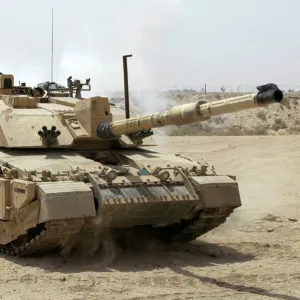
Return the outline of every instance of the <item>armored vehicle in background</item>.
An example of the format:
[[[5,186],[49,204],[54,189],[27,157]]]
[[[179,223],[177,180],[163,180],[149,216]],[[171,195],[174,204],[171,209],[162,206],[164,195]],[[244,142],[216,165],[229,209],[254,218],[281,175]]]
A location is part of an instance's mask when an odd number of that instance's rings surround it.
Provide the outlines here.
[[[166,242],[189,242],[222,224],[235,208],[241,206],[239,188],[234,176],[228,175],[219,175],[202,160],[194,161],[178,156],[143,149],[143,142],[150,138],[153,128],[171,125],[180,125],[207,120],[212,116],[258,107],[274,103],[280,103],[283,99],[283,94],[274,83],[258,87],[258,93],[205,103],[201,101],[175,106],[169,110],[132,118],[124,118],[124,112],[109,103],[108,98],[102,97],[81,98],[81,94],[57,96],[42,86],[36,88],[23,90],[23,94],[14,93],[15,89],[13,75],[0,74],[0,250],[7,254],[23,256],[35,254],[65,247],[80,233],[95,234],[109,229],[117,231],[123,228],[142,226],[152,230],[157,237]],[[67,86],[80,90],[81,84]]]
[[[42,83],[37,84],[37,88],[41,89],[45,91],[46,91],[46,97],[52,96],[53,97],[74,97],[74,90],[75,92],[75,97],[79,99],[81,99],[81,91],[90,91],[91,89],[90,83],[90,79],[86,79],[86,83],[81,83],[81,81],[77,79],[73,80],[72,81],[72,76],[68,76],[67,83],[68,87],[66,87],[62,85],[52,81],[52,82],[47,81]],[[84,86],[88,86],[85,89]]]

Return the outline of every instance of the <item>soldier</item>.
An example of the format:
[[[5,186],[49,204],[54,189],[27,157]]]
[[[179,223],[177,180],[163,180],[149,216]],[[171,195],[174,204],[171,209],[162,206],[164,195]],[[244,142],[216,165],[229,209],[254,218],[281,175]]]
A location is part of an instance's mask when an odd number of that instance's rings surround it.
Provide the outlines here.
[[[73,85],[72,76],[69,76],[67,79],[67,84],[69,91],[69,96],[72,97],[73,97]]]

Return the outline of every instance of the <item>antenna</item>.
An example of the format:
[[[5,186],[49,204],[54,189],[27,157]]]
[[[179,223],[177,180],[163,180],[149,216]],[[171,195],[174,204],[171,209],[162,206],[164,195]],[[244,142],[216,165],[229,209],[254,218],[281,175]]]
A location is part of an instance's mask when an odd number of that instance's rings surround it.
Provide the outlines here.
[[[53,80],[53,6],[52,8],[52,43],[51,48],[52,46],[51,51],[51,83]]]

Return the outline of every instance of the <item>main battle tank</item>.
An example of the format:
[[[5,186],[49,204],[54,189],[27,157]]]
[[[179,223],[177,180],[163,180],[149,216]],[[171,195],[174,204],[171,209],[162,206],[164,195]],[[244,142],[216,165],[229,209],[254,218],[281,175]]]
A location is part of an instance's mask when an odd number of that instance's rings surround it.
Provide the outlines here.
[[[152,128],[170,125],[179,125],[203,121],[213,116],[267,105],[273,103],[280,103],[283,99],[283,93],[276,85],[270,84],[258,87],[258,93],[205,103],[203,101],[175,106],[169,110],[139,117],[124,119],[124,112],[108,102],[108,98],[100,97],[83,98],[47,96],[41,87],[37,89],[20,88],[14,89],[14,76],[1,74],[0,82],[0,250],[7,254],[25,256],[67,247],[76,246],[74,242],[79,234],[95,234],[108,230],[123,230],[123,228],[148,228],[160,239],[166,242],[189,242],[222,224],[235,208],[241,206],[239,188],[234,176],[226,175],[219,175],[202,160],[195,161],[179,156],[156,152],[143,148],[143,140],[151,139]]]

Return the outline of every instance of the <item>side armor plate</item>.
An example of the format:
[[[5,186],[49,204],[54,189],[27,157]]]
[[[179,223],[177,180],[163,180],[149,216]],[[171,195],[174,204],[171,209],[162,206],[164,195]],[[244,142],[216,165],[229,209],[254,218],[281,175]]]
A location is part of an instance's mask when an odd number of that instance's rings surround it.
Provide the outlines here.
[[[62,182],[44,182],[38,184],[38,197],[41,203],[39,217],[39,224],[51,220],[70,218],[77,218],[92,217],[96,216],[96,212],[94,203],[94,199],[92,191],[84,182],[69,182],[66,181]]]

